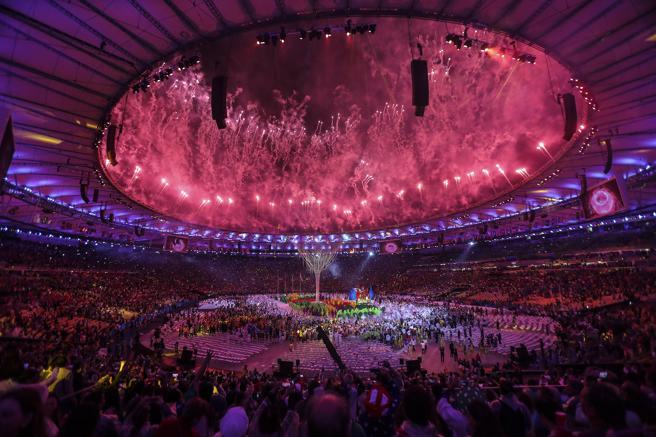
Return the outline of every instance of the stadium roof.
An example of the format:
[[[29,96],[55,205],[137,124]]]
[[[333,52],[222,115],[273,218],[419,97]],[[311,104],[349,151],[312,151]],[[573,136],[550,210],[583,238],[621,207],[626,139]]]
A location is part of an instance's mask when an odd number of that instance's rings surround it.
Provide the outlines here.
[[[292,232],[262,232],[193,223],[161,213],[133,200],[107,180],[95,143],[104,121],[118,100],[148,71],[178,55],[193,55],[199,48],[233,34],[279,32],[281,24],[294,29],[298,23],[338,22],[348,19],[372,21],[395,16],[405,28],[405,18],[436,20],[499,32],[509,39],[529,44],[565,66],[583,88],[574,91],[587,91],[600,110],[590,112],[585,129],[564,154],[514,189],[486,199],[483,203],[441,216],[397,226],[388,225],[343,233],[307,232],[317,244],[391,239],[445,233],[461,234],[465,228],[477,235],[484,223],[490,223],[490,233],[519,232],[531,227],[547,227],[581,219],[575,198],[580,190],[579,174],[585,173],[590,187],[612,175],[628,180],[626,204],[632,210],[655,204],[656,191],[651,184],[656,151],[656,6],[652,1],[590,0],[487,0],[218,0],[114,1],[76,0],[70,1],[12,0],[0,4],[0,107],[12,113],[16,138],[16,150],[6,184],[0,212],[4,224],[33,226],[101,238],[147,241],[162,239],[162,234],[173,233],[214,240],[217,248],[246,243],[283,250],[303,239]],[[89,181],[88,194],[99,189],[99,201],[86,203],[80,199],[80,181]],[[611,140],[613,159],[612,172],[606,175],[607,151],[598,140]],[[528,223],[523,214],[528,208],[537,210],[537,218]]]

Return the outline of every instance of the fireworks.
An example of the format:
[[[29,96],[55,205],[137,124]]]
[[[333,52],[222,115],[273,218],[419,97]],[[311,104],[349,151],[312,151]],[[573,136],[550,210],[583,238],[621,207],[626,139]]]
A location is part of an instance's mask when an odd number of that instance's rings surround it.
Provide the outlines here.
[[[160,188],[159,189],[158,194],[161,194],[169,185],[169,183],[167,179],[165,178],[161,178]]]
[[[540,142],[538,145],[537,150],[541,151],[547,155],[552,162],[555,162],[555,160],[546,147],[545,143],[544,142]]]
[[[512,183],[501,166],[499,164],[495,164],[496,167],[499,172],[505,179],[511,187],[514,187]]]
[[[516,173],[523,177],[523,178],[527,179],[529,178],[529,174],[526,168],[520,168],[516,170]]]
[[[290,84],[256,73],[274,66],[264,54],[249,55],[243,71],[236,73],[227,97],[226,129],[218,130],[211,117],[210,92],[204,70],[188,69],[177,74],[175,80],[160,83],[153,92],[131,95],[127,102],[114,108],[111,119],[123,120],[124,128],[119,147],[122,159],[117,166],[105,166],[117,186],[135,199],[165,215],[223,229],[260,230],[303,233],[310,229],[325,231],[345,230],[417,221],[456,210],[494,195],[502,179],[511,184],[529,179],[527,168],[537,169],[553,158],[545,146],[537,148],[541,153],[523,154],[518,138],[526,137],[531,145],[543,140],[555,155],[559,150],[562,122],[559,112],[525,90],[549,84],[544,66],[537,64],[529,72],[517,69],[498,61],[493,70],[477,57],[449,57],[440,51],[442,38],[427,37],[444,31],[428,21],[417,26],[427,53],[435,54],[430,76],[431,95],[444,104],[436,105],[419,121],[402,106],[410,92],[409,72],[394,61],[407,54],[407,46],[396,42],[375,41],[366,50],[353,46],[355,64],[339,67],[354,80],[344,82],[321,53],[310,53],[308,72],[297,72]],[[237,60],[246,60],[238,35],[223,48]],[[555,63],[552,69],[553,83],[566,82],[570,75]],[[510,111],[500,111],[495,95],[506,80],[502,98]],[[309,79],[318,69],[327,77],[320,85]],[[371,51],[385,48],[390,57],[377,59]],[[458,86],[458,80],[472,85],[467,87]],[[297,48],[287,45],[284,49],[294,52]],[[199,204],[203,214],[194,215]],[[509,176],[502,168],[514,169]]]

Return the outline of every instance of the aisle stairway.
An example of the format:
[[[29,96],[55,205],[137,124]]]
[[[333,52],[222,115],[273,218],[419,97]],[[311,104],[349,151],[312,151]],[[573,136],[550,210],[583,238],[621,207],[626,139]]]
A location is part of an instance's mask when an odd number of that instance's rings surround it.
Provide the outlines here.
[[[382,361],[387,361],[394,367],[399,367],[399,359],[403,357],[403,350],[395,351],[390,347],[382,343],[374,341],[365,342],[355,338],[346,338],[334,345],[347,367],[358,373],[366,373],[369,369],[379,367]],[[281,358],[285,360],[293,361],[300,360],[300,369],[301,373],[310,371],[315,372],[322,369],[333,370],[337,367],[321,340],[312,340],[294,344],[293,351],[286,352]]]
[[[165,350],[173,352],[175,343],[177,340],[179,352],[186,346],[192,350],[196,347],[198,351],[198,357],[203,358],[208,350],[213,351],[213,360],[221,361],[229,363],[242,363],[250,357],[267,349],[269,343],[261,341],[250,341],[246,338],[233,334],[221,333],[208,336],[179,337],[177,332],[163,332],[162,335],[164,339]],[[150,335],[144,339],[142,336],[142,343],[148,346]]]

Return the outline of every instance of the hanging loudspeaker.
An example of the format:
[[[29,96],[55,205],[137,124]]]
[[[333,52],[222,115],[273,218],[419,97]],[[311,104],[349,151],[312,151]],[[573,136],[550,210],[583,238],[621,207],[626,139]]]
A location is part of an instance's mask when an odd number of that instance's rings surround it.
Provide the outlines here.
[[[415,116],[423,116],[425,108],[429,103],[429,91],[428,76],[427,61],[416,59],[411,61],[412,93],[412,105],[415,106]]]
[[[576,104],[574,95],[570,93],[562,94],[562,103],[564,108],[565,118],[564,136],[563,137],[564,140],[570,140],[574,134],[576,130],[577,126],[577,115]]]
[[[93,202],[96,203],[98,202],[99,196],[99,189],[97,188],[95,188],[93,192]]]
[[[604,139],[599,141],[600,145],[606,148],[607,157],[604,169],[604,174],[608,174],[611,171],[613,163],[613,159],[612,144],[610,139]]]
[[[87,193],[88,185],[89,184],[81,183],[80,184],[80,195],[82,199],[85,203],[89,203],[90,201]]]
[[[106,151],[107,157],[111,164],[113,166],[117,165],[116,152],[116,136],[117,126],[113,124],[108,127],[107,134]]]
[[[227,109],[226,107],[227,87],[227,76],[216,76],[212,82],[211,105],[212,117],[216,122],[219,129],[222,129],[226,128]]]
[[[587,199],[587,178],[585,174],[583,174],[579,176],[580,180],[580,196],[581,204],[585,206]],[[577,211],[577,220],[579,217],[579,215]]]
[[[15,151],[15,144],[13,132],[13,126],[11,117],[8,112],[3,111],[0,115],[0,183],[6,176]]]

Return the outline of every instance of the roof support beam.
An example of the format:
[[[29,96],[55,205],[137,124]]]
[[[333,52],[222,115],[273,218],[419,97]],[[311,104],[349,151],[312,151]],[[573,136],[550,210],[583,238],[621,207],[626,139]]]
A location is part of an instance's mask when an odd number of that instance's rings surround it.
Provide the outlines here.
[[[638,29],[626,37],[621,39],[621,40],[610,46],[605,47],[600,51],[591,56],[585,60],[581,61],[582,65],[593,61],[604,53],[615,49],[626,44],[626,41],[629,41],[642,34],[648,31],[652,26],[646,26],[648,27]]]
[[[517,34],[521,33],[524,28],[541,14],[549,7],[553,0],[543,0],[539,7],[522,22],[519,26],[512,30],[512,34]]]
[[[279,12],[281,17],[285,17],[287,14],[285,5],[284,0],[275,0],[276,6]]]
[[[249,0],[239,0],[239,3],[241,7],[249,18],[249,19],[252,23],[256,21],[255,17],[255,13],[253,5],[251,4]]]
[[[570,49],[562,53],[569,54],[583,51],[591,48],[603,41],[607,40],[611,36],[619,32],[628,27],[634,26],[635,24],[643,21],[646,16],[652,15],[656,12],[656,8],[654,8],[649,11],[641,15],[637,15],[632,19],[608,31],[604,34],[593,38],[589,41],[581,45],[574,47],[570,47]],[[622,39],[612,47],[604,47],[604,52],[611,50],[619,45],[624,44],[634,36],[638,34],[649,30],[653,26],[649,26],[640,30],[639,32],[634,32],[630,35]],[[584,64],[599,56],[598,53],[580,62],[580,64]]]
[[[14,106],[22,109],[26,111],[37,115],[40,117],[46,118],[54,120],[65,123],[67,125],[72,125],[75,127],[82,129],[82,126],[77,126],[79,125],[73,123],[70,119],[64,119],[51,114],[52,113],[46,113],[30,107],[12,102],[8,102],[7,105]]]
[[[87,0],[78,0],[98,15],[130,37],[138,44],[147,50],[156,55],[160,57],[162,56],[158,49],[148,42],[135,34],[123,25],[113,18],[105,13]]]
[[[571,10],[567,8],[562,11],[563,16],[560,20],[556,20],[541,33],[534,38],[534,39],[538,41],[544,36],[549,34],[565,23],[574,18],[577,13],[578,13],[591,3],[592,0],[587,0],[580,3],[575,7]],[[581,29],[580,26],[577,31]]]
[[[630,69],[638,65],[642,65],[646,60],[641,59],[637,62],[629,66],[619,65],[636,57],[647,55],[647,59],[652,59],[652,52],[656,47],[656,46],[648,46],[648,48],[635,52],[629,55],[618,60],[615,60],[611,62],[598,67],[586,73],[586,77],[592,76],[596,74],[604,71],[616,66],[621,66],[623,70]],[[615,75],[615,73],[602,77],[598,79],[593,82],[599,82],[604,80]]]
[[[0,93],[0,97],[4,97],[4,98],[18,101],[26,103],[32,105],[47,109],[78,117],[84,120],[93,119],[87,115],[84,115],[79,113],[73,112],[49,105],[20,97],[15,96],[3,93]],[[28,107],[24,107],[27,109],[32,109]]]
[[[469,13],[466,17],[466,21],[471,21],[475,16],[479,9],[482,7],[485,0],[477,0],[477,2]]]
[[[222,28],[227,28],[229,27],[225,19],[214,3],[213,0],[203,0],[203,1],[210,12],[214,16],[218,23]]]
[[[0,56],[0,62],[5,64],[40,76],[46,79],[54,81],[86,93],[94,95],[104,99],[108,99],[106,94],[95,90],[60,77],[56,76],[7,58]]]
[[[444,15],[444,13],[448,8],[450,6],[451,0],[446,0],[443,5],[440,9],[438,13],[439,17],[440,16]]]
[[[513,0],[506,8],[502,10],[497,18],[497,19],[492,22],[491,23],[492,27],[496,27],[497,24],[504,18],[514,12],[519,5],[521,1],[522,0]]]
[[[608,6],[585,22],[577,25],[576,29],[560,38],[560,39],[553,44],[553,46],[557,46],[561,44],[584,29],[591,25],[595,22],[603,18],[607,14],[618,6],[622,3],[620,0],[618,0],[608,5]],[[537,39],[541,38],[544,35],[540,35]],[[560,24],[564,20],[561,20]]]
[[[175,14],[186,27],[192,32],[199,36],[203,36],[195,23],[171,0],[164,0],[167,5]]]
[[[16,77],[17,79],[22,80],[43,89],[43,90],[57,94],[65,98],[70,99],[79,103],[98,110],[102,112],[106,109],[100,106],[89,103],[85,101],[80,100],[65,93],[47,86],[37,81],[22,75],[17,74],[11,70],[0,67],[0,71],[4,71],[8,76]],[[69,122],[69,120],[60,119],[60,120]],[[56,118],[58,117],[50,116],[52,118]]]
[[[648,72],[648,73],[638,77],[633,78],[629,80],[623,80],[619,83],[613,84],[604,88],[599,89],[595,89],[595,95],[601,95],[609,91],[619,88],[621,88],[627,85],[649,79],[654,82],[655,76],[653,72]],[[624,90],[623,94],[631,90]],[[602,98],[607,98],[606,96]]]
[[[66,44],[71,47],[105,64],[111,68],[128,76],[134,74],[129,71],[109,61],[107,58],[111,58],[121,62],[135,67],[133,63],[117,55],[104,51],[99,48],[84,41],[45,24],[21,13],[0,4],[0,13],[24,24]]]
[[[81,68],[91,72],[98,76],[103,78],[110,82],[118,85],[122,85],[121,82],[106,74],[91,67],[86,63],[84,63],[77,59],[55,48],[54,46],[36,38],[25,32],[24,32],[8,23],[7,23],[0,19],[0,23],[1,23],[14,31],[28,40],[32,41],[53,52]]]
[[[122,46],[104,35],[93,27],[63,6],[55,0],[50,0],[49,4],[54,7],[82,27],[91,33],[97,36],[101,41],[105,41],[111,47],[127,56],[138,64],[144,64],[141,60],[128,51]]]
[[[129,0],[130,4],[144,17],[163,35],[176,45],[180,44],[178,40],[173,36],[169,30],[165,27],[152,15],[136,0]]]

